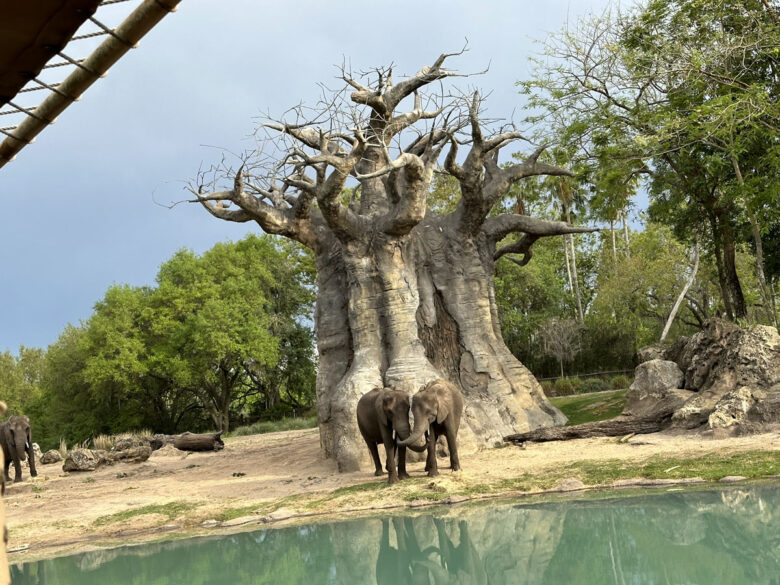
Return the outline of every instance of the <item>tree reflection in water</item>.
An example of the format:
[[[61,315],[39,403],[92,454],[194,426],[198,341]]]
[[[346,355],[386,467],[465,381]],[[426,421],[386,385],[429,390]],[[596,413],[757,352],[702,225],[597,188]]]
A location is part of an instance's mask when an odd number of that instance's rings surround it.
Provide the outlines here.
[[[336,585],[468,585],[655,584],[678,583],[708,585],[780,585],[780,484],[762,486],[562,501],[558,502],[452,508],[418,516],[359,520],[294,527],[91,552],[57,559],[11,566],[13,585]]]

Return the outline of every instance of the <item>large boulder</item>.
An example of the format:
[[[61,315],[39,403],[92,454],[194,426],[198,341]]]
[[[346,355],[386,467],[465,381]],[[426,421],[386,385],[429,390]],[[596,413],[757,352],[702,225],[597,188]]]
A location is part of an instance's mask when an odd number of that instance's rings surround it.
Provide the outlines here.
[[[637,350],[637,359],[639,364],[658,359],[665,359],[664,350],[660,345],[648,345]]]
[[[113,451],[108,453],[108,458],[111,463],[119,462],[138,463],[145,461],[152,455],[152,448],[147,444],[128,448],[118,451]]]
[[[734,324],[715,319],[707,322],[703,330],[692,337],[682,353],[678,363],[685,371],[685,389],[697,392],[673,416],[674,425],[684,428],[693,428],[706,424],[712,428],[737,428],[750,420],[763,423],[780,423],[780,409],[777,404],[780,399],[780,336],[776,328],[758,325],[742,329]]]
[[[635,378],[626,395],[626,404],[623,411],[623,415],[644,418],[667,418],[680,407],[691,397],[692,393],[681,389],[684,377],[683,373],[675,362],[659,359],[652,359],[639,365],[635,371]]]
[[[675,362],[659,359],[653,359],[640,364],[635,370],[635,378],[629,390],[651,392],[655,392],[670,389],[682,388],[684,377],[683,373]]]
[[[114,444],[113,451],[122,451],[135,448],[142,446],[149,446],[152,439],[152,437],[140,437],[133,436],[117,439]]]
[[[41,460],[42,454],[40,447],[37,443],[33,443],[32,446],[33,452],[35,459],[36,464]],[[25,460],[21,462],[22,467],[27,468],[29,467],[29,458],[25,458]]]
[[[49,464],[53,464],[62,461],[62,457],[58,450],[52,449],[46,452],[42,455],[40,459],[40,463],[45,465]]]
[[[63,464],[63,471],[67,472],[76,471],[94,471],[99,466],[99,458],[90,449],[76,449],[69,452]]]

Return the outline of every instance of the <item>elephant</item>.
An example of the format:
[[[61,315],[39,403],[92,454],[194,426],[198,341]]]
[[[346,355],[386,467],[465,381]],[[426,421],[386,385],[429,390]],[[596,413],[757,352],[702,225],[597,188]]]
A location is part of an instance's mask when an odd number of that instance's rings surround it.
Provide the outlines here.
[[[463,398],[459,389],[453,384],[444,380],[435,380],[423,386],[413,397],[411,407],[414,418],[414,428],[410,436],[406,439],[398,442],[399,447],[408,447],[416,451],[425,449],[415,446],[425,433],[427,440],[427,459],[425,468],[429,476],[433,477],[438,475],[438,469],[435,449],[437,438],[442,435],[446,436],[450,455],[451,469],[458,472],[461,468],[459,460],[457,444],[457,434],[463,410]]]
[[[409,416],[410,405],[407,393],[397,388],[373,388],[360,398],[357,405],[357,414],[358,426],[375,464],[375,475],[380,477],[383,473],[377,445],[380,443],[384,444],[386,455],[386,467],[388,474],[388,482],[392,484],[409,476],[406,470],[406,447],[396,447],[396,438],[405,439],[410,435]],[[395,457],[396,449],[398,453],[398,469],[396,472]]]
[[[29,470],[32,477],[37,477],[29,417],[24,416],[12,416],[0,425],[0,443],[2,447],[4,459],[4,477],[10,481],[9,468],[12,461],[15,468],[14,483],[22,481],[21,463],[29,456]]]

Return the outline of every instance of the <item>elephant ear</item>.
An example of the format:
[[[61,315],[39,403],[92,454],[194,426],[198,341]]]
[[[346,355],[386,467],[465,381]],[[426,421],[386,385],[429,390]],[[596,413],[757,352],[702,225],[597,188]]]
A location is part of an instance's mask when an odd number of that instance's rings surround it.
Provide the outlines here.
[[[391,394],[385,391],[381,391],[378,396],[376,403],[377,414],[380,425],[386,426],[388,423],[387,411],[390,409],[393,398]]]
[[[451,404],[451,395],[445,385],[438,385],[435,389],[437,404],[437,413],[436,422],[441,425],[447,418],[449,416]]]

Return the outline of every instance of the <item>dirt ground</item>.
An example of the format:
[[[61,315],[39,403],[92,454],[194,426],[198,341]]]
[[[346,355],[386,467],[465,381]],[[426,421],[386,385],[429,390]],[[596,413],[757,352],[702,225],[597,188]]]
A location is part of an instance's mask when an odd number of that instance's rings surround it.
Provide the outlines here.
[[[200,533],[202,523],[213,526],[219,523],[208,520],[258,514],[273,501],[294,508],[294,495],[331,494],[337,489],[377,480],[370,471],[338,474],[334,462],[322,458],[317,429],[227,439],[225,450],[215,453],[184,453],[169,447],[140,464],[119,464],[84,473],[62,473],[61,464],[39,465],[39,477],[30,479],[25,470],[25,482],[8,485],[5,502],[10,538],[10,563],[101,546],[160,538],[162,533]],[[721,440],[659,434],[638,436],[620,444],[615,438],[599,438],[527,445],[524,449],[512,446],[460,455],[463,471],[453,475],[448,468],[442,469],[442,486],[454,480],[460,485],[482,486],[530,473],[539,474],[573,462],[610,460],[639,461],[660,453],[678,457],[759,449],[780,452],[780,433],[773,433]],[[410,505],[401,483],[382,491],[379,502],[376,494],[370,494],[370,507]],[[424,477],[423,462],[409,464],[411,477]],[[351,504],[340,499],[332,512],[343,513]],[[142,507],[159,506],[162,513],[138,513]],[[449,464],[440,460],[441,468]]]

